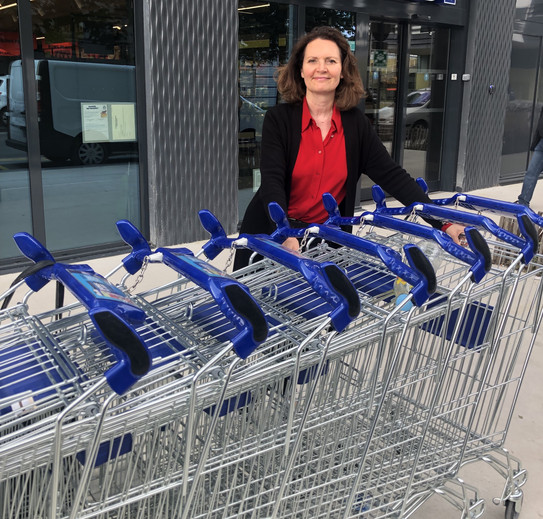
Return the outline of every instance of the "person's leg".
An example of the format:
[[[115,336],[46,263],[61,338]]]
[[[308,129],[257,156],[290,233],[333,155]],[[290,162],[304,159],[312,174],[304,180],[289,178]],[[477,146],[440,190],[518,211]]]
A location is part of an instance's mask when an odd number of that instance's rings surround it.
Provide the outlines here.
[[[534,151],[527,170],[524,177],[521,193],[518,198],[518,202],[523,205],[529,206],[532,196],[540,174],[543,170],[543,141],[540,141],[537,145]]]

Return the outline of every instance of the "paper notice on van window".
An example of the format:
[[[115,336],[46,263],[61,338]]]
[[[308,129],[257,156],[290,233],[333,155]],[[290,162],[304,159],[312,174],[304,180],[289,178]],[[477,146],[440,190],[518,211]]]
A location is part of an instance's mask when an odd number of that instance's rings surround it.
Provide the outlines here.
[[[136,127],[135,104],[133,103],[110,104],[111,120],[111,141],[136,141]]]
[[[108,104],[99,104],[81,103],[82,125],[82,139],[84,143],[93,142],[106,142],[110,140],[110,110]]]

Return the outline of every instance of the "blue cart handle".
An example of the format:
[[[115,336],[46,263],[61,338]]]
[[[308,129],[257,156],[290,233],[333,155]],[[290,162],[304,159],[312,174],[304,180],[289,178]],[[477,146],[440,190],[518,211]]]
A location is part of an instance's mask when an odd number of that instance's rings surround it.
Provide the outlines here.
[[[394,274],[409,283],[412,287],[411,291],[415,304],[422,305],[435,292],[437,284],[435,272],[430,262],[418,247],[412,244],[405,245],[404,250],[409,265],[403,263],[401,256],[397,251],[391,248],[343,231],[335,226],[316,224],[311,224],[305,229],[291,229],[283,209],[276,203],[270,203],[269,208],[270,216],[277,225],[277,229],[272,236],[283,238],[289,236],[299,237],[306,232],[316,237],[354,249],[381,260],[386,267]]]
[[[492,212],[504,215],[511,215],[516,216],[520,214],[526,214],[531,221],[536,225],[543,227],[543,216],[541,216],[531,209],[521,204],[493,199],[465,193],[455,193],[452,197],[440,199],[434,199],[431,201],[437,205],[444,205],[449,206],[453,205],[476,211],[481,209],[488,210]],[[424,179],[420,177],[415,180],[423,190],[428,194],[428,187]]]
[[[157,248],[153,253],[147,241],[136,227],[130,222],[126,220],[121,220],[116,223],[123,240],[134,249],[123,261],[126,270],[133,275],[141,267],[146,256],[153,261],[159,261],[165,264],[209,293],[215,301],[223,314],[234,326],[238,331],[237,335],[231,340],[235,353],[245,360],[268,336],[268,325],[264,314],[258,303],[254,300],[247,287],[219,269],[195,257],[190,249],[182,248]]]
[[[415,203],[406,207],[390,208],[386,206],[384,193],[380,187],[374,185],[372,190],[377,207],[375,212],[380,214],[402,216],[414,213],[424,217],[433,218],[483,228],[506,243],[521,250],[523,263],[529,263],[537,251],[538,243],[537,233],[531,221],[523,215],[517,216],[522,238],[502,228],[491,219],[482,215],[445,207],[435,204]]]
[[[223,227],[214,215],[209,210],[203,210],[198,213],[203,226],[211,234],[211,238],[203,247],[204,253],[212,259],[222,250],[233,247],[240,248],[246,248],[274,261],[287,268],[301,274],[315,292],[333,307],[330,317],[334,328],[338,331],[342,331],[360,313],[360,301],[355,288],[346,275],[338,266],[331,262],[319,262],[306,258],[302,255],[283,246],[266,235],[256,235],[242,234],[234,239],[227,238]]]
[[[540,227],[543,227],[543,217],[528,207],[517,203],[492,199],[475,195],[458,193],[449,198],[431,200],[437,205],[441,205],[448,206],[452,205],[476,211],[483,209],[499,214],[516,216],[520,227],[521,223],[524,227],[520,232],[530,234],[536,242],[537,231],[527,220]],[[423,190],[427,193],[428,189],[426,182],[420,176],[416,181]]]
[[[396,218],[379,213],[365,212],[358,217],[341,217],[335,198],[329,193],[324,193],[323,198],[323,203],[329,215],[326,225],[340,226],[345,225],[358,225],[368,222],[378,227],[393,230],[425,239],[435,241],[445,251],[471,267],[472,279],[475,283],[480,282],[491,267],[492,263],[491,253],[487,243],[477,229],[473,227],[466,227],[465,233],[470,250],[456,243],[449,235],[442,231],[429,226]]]
[[[543,217],[538,214],[530,208],[520,204],[504,201],[496,200],[475,195],[458,193],[449,198],[431,200],[437,205],[453,205],[473,210],[488,210],[495,213],[514,216],[525,215],[531,222],[543,228]]]
[[[41,243],[28,233],[21,232],[14,235],[15,242],[25,256],[36,263],[43,262],[45,266],[25,279],[26,284],[34,291],[38,291],[50,281],[54,279],[63,285],[85,306],[92,321],[117,360],[116,364],[104,373],[110,387],[118,394],[122,394],[150,370],[151,360],[147,346],[136,330],[136,326],[141,325],[146,317],[145,313],[133,304],[118,288],[111,284],[102,276],[93,271],[88,265],[69,265],[56,262],[50,253]]]

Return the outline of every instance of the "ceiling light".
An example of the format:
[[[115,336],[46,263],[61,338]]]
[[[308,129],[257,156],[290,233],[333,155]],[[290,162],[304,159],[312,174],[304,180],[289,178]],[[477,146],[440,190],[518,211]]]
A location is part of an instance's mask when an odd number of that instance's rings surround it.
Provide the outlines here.
[[[238,11],[253,10],[253,9],[269,7],[270,5],[270,3],[265,3],[267,4],[260,4],[252,6],[246,7],[240,7],[239,6]]]

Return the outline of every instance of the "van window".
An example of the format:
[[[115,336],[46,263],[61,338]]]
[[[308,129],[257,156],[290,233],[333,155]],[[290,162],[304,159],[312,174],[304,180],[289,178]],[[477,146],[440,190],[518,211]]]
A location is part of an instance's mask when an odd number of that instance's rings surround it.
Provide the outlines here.
[[[115,101],[135,101],[135,67],[120,65],[111,65],[95,63],[79,63],[56,61],[49,61],[49,68],[50,83],[54,86],[56,92],[62,97],[75,99],[100,101],[104,100]]]

